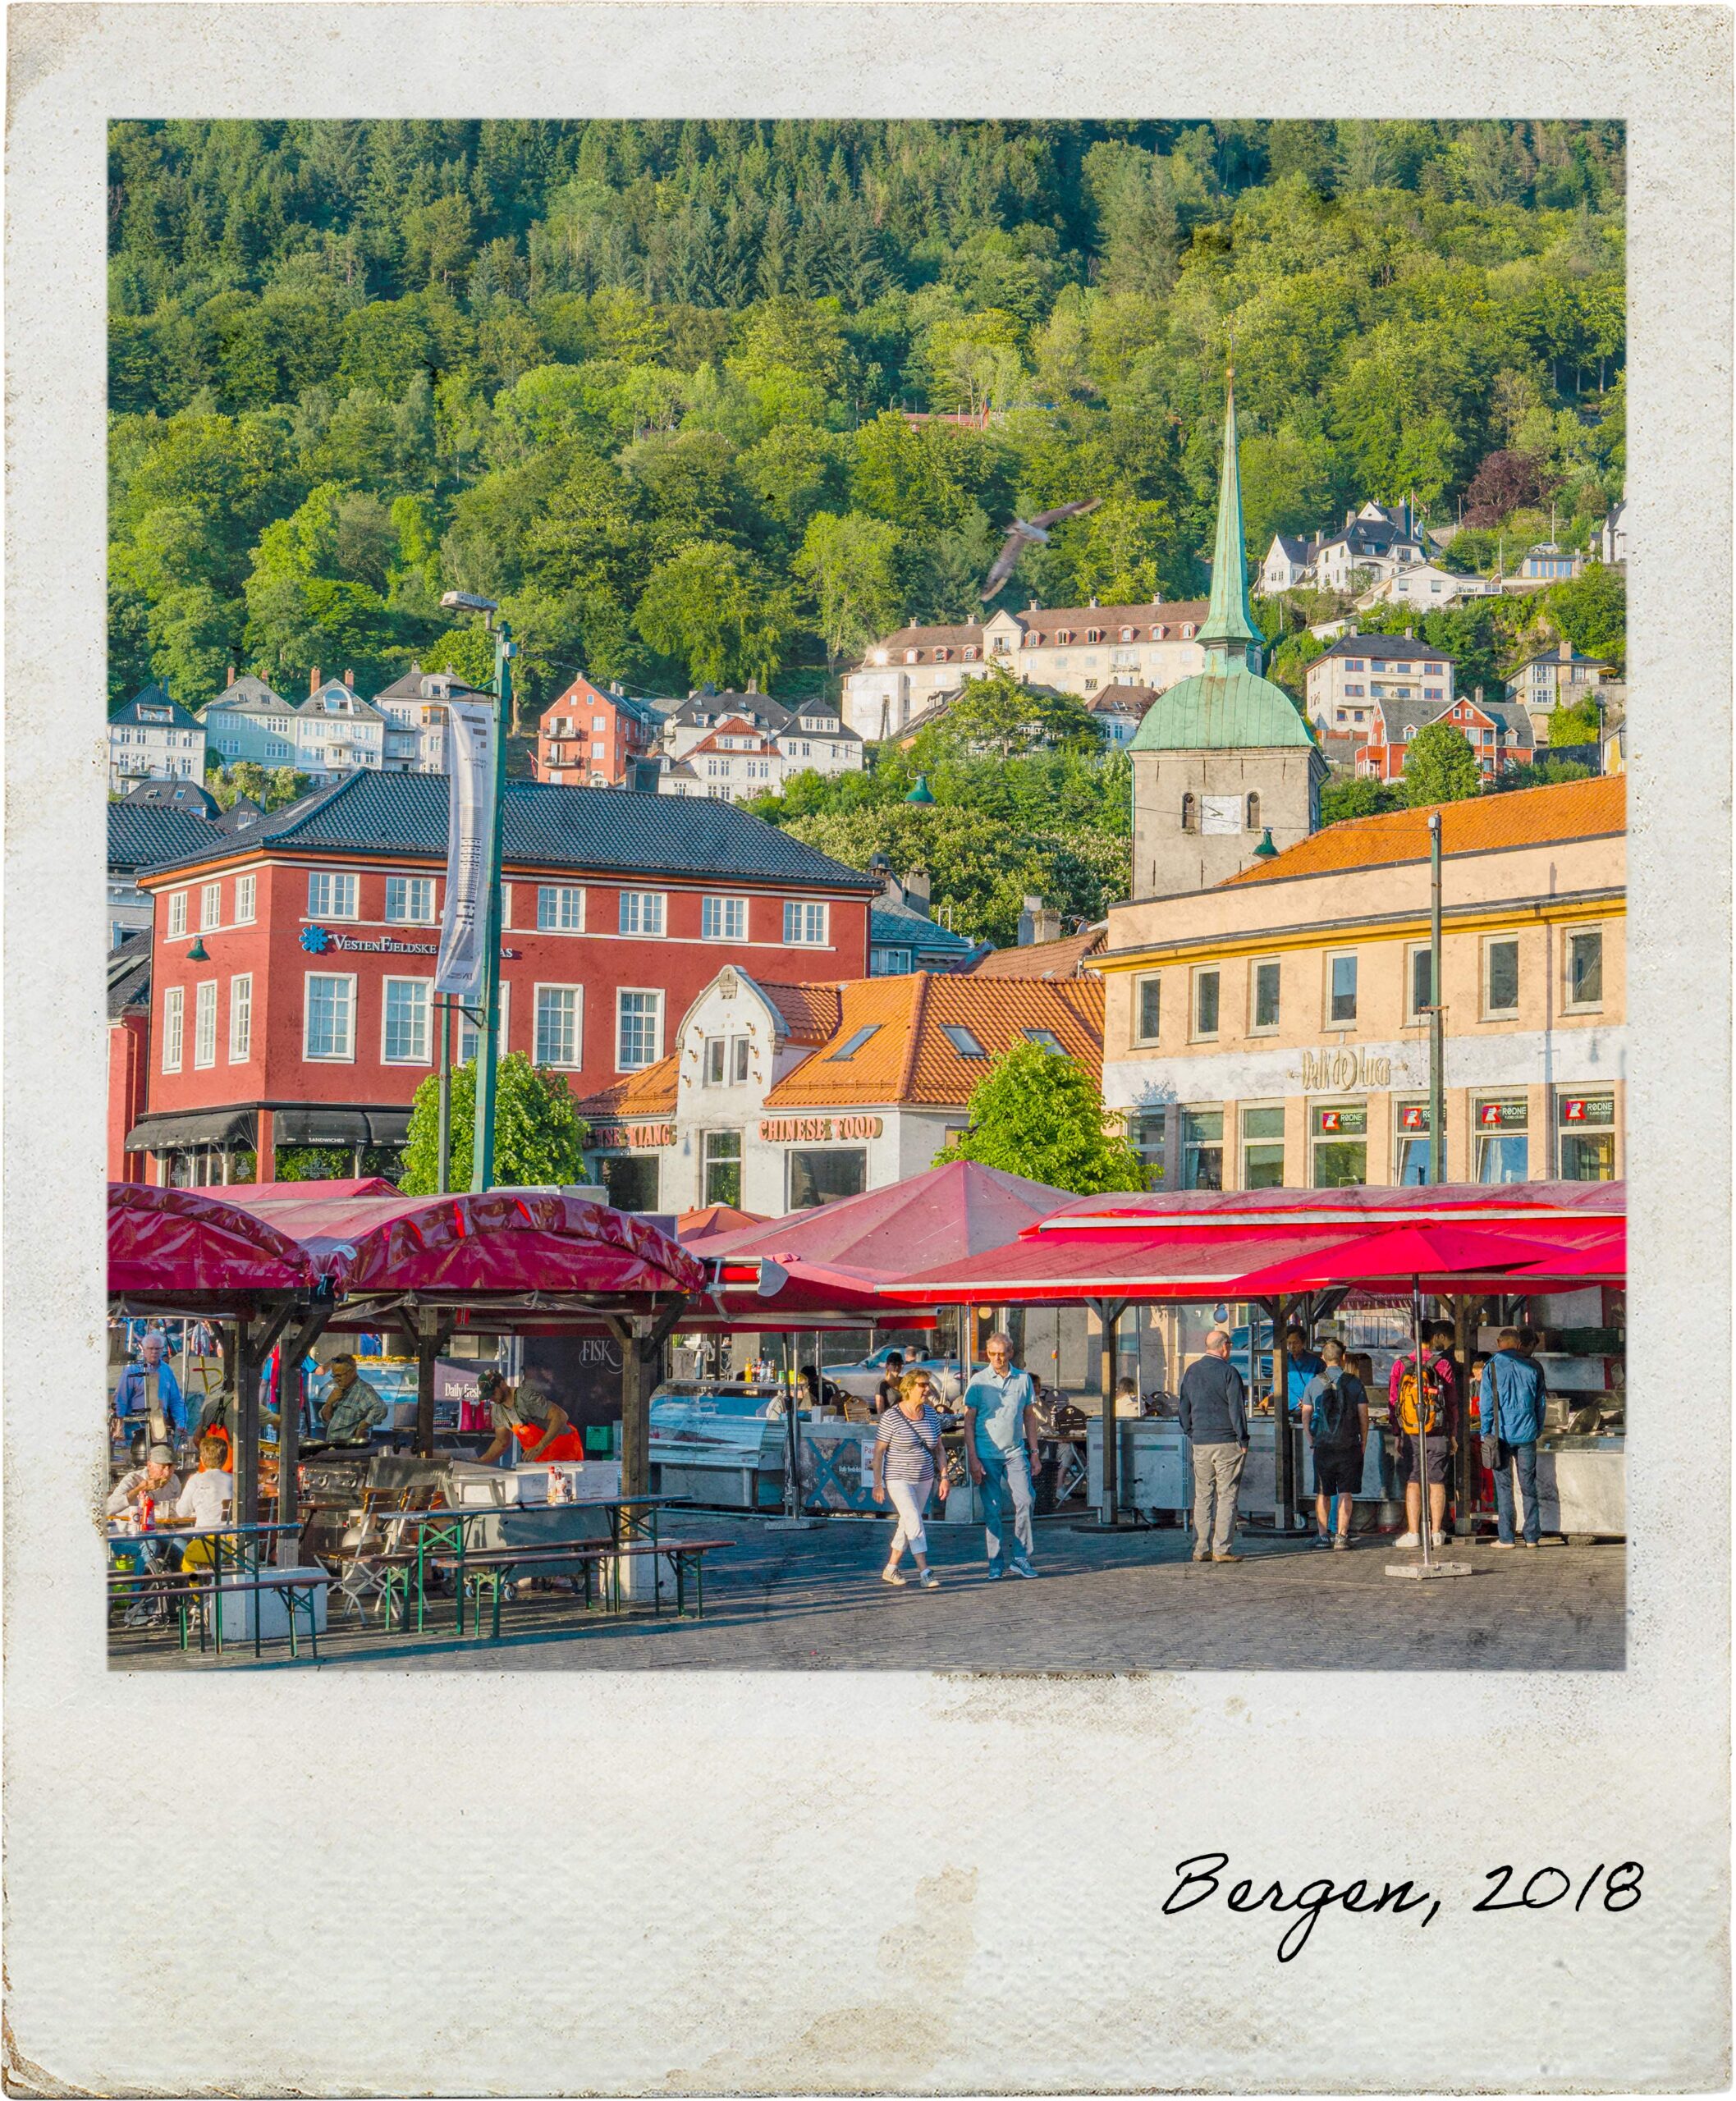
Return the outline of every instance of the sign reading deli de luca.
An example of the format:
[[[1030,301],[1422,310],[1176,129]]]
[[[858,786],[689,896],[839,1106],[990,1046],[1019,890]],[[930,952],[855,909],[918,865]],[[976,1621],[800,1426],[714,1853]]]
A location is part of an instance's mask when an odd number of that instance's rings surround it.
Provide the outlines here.
[[[1363,1092],[1389,1087],[1391,1084],[1391,1058],[1346,1047],[1316,1052],[1303,1051],[1299,1078],[1303,1090],[1326,1092]]]
[[[449,847],[442,934],[434,982],[435,991],[466,1000],[479,999],[484,991],[488,863],[497,790],[496,717],[492,706],[456,700],[447,703],[449,784]]]

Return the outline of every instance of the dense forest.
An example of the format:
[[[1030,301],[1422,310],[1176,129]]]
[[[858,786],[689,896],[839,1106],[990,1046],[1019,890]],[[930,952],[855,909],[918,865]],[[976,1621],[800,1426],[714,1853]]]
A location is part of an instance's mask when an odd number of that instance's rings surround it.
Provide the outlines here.
[[[1623,483],[1624,174],[1621,126],[1605,123],[359,121],[117,122],[110,133],[112,502],[110,701],[155,678],[197,707],[243,665],[294,693],[314,665],[382,683],[415,655],[467,667],[437,602],[454,586],[499,597],[523,643],[526,703],[545,700],[576,667],[654,694],[756,676],[781,692],[808,690],[898,620],[966,617],[1005,516],[1087,493],[1106,500],[1021,565],[1011,601],[1190,596],[1206,584],[1225,362],[1235,361],[1248,546],[1335,521],[1365,497],[1412,497],[1436,524],[1465,521],[1465,558],[1488,566],[1503,533],[1582,537]]]

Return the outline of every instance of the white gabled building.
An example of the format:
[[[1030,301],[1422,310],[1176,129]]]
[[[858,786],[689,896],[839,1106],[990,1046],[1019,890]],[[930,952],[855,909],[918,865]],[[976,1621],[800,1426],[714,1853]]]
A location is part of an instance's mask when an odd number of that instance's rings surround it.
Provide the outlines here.
[[[224,766],[246,761],[271,769],[293,767],[296,755],[295,707],[251,673],[231,678],[223,691],[201,711],[209,753]]]
[[[662,727],[658,793],[735,800],[778,792],[793,776],[809,770],[828,776],[863,769],[863,741],[829,701],[817,698],[790,706],[759,693],[751,685],[746,692],[700,689],[668,715]]]
[[[1385,604],[1397,604],[1423,611],[1439,609],[1462,599],[1500,595],[1500,586],[1495,579],[1457,574],[1431,562],[1419,562],[1395,571],[1374,584],[1357,600],[1358,607],[1366,609]]]
[[[1318,548],[1317,541],[1276,533],[1262,564],[1258,588],[1262,594],[1269,596],[1313,583]]]
[[[155,684],[145,688],[108,720],[109,792],[121,794],[145,780],[203,781],[207,731],[195,716],[172,700],[162,686]]]

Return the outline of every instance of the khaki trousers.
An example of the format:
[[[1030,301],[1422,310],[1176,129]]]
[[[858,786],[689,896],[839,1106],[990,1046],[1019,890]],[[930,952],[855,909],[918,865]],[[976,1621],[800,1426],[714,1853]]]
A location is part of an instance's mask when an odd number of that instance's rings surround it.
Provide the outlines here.
[[[1193,1522],[1196,1551],[1227,1552],[1231,1548],[1239,1480],[1246,1454],[1240,1443],[1231,1441],[1193,1444],[1192,1452],[1194,1479]]]

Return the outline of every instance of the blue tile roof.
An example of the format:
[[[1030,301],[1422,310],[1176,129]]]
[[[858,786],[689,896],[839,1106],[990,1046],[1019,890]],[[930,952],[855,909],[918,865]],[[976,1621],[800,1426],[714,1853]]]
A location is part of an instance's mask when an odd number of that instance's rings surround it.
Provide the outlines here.
[[[734,878],[806,885],[836,890],[872,891],[880,887],[877,877],[841,864],[726,801],[509,780],[505,793],[503,858],[507,866],[575,869],[641,876]],[[445,856],[448,835],[448,787],[445,776],[367,771],[350,776],[268,817],[245,835],[246,847],[424,858]],[[237,842],[228,839],[200,851],[191,841],[181,857],[188,866],[236,849]]]
[[[870,914],[870,944],[876,947],[908,946],[917,954],[962,960],[974,954],[978,944],[905,907],[885,900],[874,904]]]
[[[118,801],[108,804],[108,865],[112,872],[131,873],[140,868],[172,863],[227,842],[221,840],[213,822],[195,812],[163,805]]]
[[[165,689],[158,684],[148,685],[108,718],[112,724],[135,724],[145,719],[140,713],[141,707],[156,711],[153,718],[161,726],[182,730],[196,730],[200,726],[195,718],[172,699]]]

